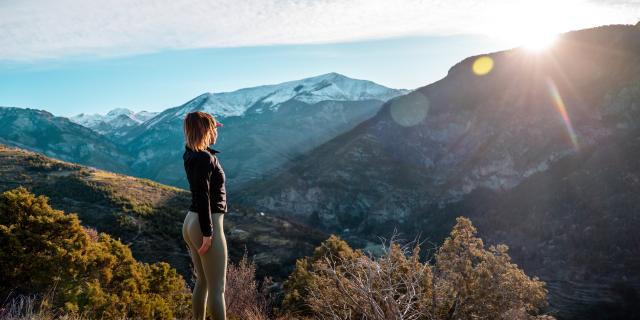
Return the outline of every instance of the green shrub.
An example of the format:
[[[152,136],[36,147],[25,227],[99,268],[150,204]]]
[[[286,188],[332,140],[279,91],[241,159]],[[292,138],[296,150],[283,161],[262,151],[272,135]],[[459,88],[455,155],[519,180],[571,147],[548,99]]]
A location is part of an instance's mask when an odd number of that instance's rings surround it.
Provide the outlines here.
[[[137,262],[133,257],[129,247],[103,233],[96,238],[84,229],[75,215],[52,209],[43,195],[37,197],[22,187],[2,193],[0,197],[0,262],[0,276],[0,294],[4,297],[10,293],[17,294],[51,293],[50,306],[66,312],[76,312],[97,318],[119,318],[170,319],[176,317],[184,317],[189,314],[189,292],[183,279],[167,263],[146,264]]]

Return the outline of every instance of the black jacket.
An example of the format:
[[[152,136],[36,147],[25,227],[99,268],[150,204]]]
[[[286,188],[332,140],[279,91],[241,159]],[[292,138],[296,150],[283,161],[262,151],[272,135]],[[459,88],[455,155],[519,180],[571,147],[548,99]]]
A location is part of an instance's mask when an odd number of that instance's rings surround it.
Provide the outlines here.
[[[209,148],[205,151],[193,151],[185,145],[185,151],[183,155],[184,165],[192,197],[191,205],[189,210],[198,213],[200,226],[203,236],[211,236],[212,232],[211,213],[227,213],[227,207],[225,181],[225,175],[222,167],[215,154],[220,152]]]

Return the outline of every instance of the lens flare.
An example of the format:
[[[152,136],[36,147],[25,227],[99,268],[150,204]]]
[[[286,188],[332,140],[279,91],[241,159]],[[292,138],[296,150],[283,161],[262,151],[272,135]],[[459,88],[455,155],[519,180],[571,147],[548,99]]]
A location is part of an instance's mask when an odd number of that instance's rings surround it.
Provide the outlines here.
[[[552,99],[554,104],[560,115],[566,127],[571,142],[576,150],[579,150],[579,145],[577,140],[577,136],[575,132],[572,124],[567,112],[565,104],[560,94],[556,85],[551,79],[547,79],[547,85]]]
[[[493,59],[491,57],[487,56],[483,56],[478,58],[474,61],[474,62],[472,66],[472,70],[475,75],[482,76],[488,74],[493,69],[494,63]]]
[[[391,103],[389,111],[392,118],[396,123],[405,127],[408,127],[416,125],[423,121],[427,116],[430,106],[429,100],[424,94],[419,91],[415,91],[411,93],[391,100],[390,103]]]

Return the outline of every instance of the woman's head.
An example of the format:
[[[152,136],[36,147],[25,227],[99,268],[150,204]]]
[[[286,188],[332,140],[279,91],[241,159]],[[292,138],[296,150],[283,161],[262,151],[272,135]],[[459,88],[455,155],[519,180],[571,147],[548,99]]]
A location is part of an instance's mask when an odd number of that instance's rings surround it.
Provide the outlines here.
[[[214,117],[207,113],[198,111],[196,112],[192,112],[187,114],[184,120],[184,130],[186,145],[191,149],[197,151],[204,151],[209,145],[214,144],[217,138],[217,127],[222,125],[216,121]]]

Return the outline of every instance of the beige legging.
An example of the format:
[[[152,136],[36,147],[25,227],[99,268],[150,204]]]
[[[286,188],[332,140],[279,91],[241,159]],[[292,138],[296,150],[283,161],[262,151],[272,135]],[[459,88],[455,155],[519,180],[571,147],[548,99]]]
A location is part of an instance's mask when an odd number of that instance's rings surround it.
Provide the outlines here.
[[[227,264],[227,248],[225,236],[223,230],[223,220],[224,214],[218,213],[212,213],[213,234],[211,246],[204,255],[200,255],[196,252],[202,243],[202,233],[199,225],[198,214],[189,210],[183,225],[183,237],[189,248],[196,274],[196,283],[193,292],[192,301],[193,315],[196,320],[204,320],[207,308],[215,320],[226,320],[225,300],[224,298]]]

